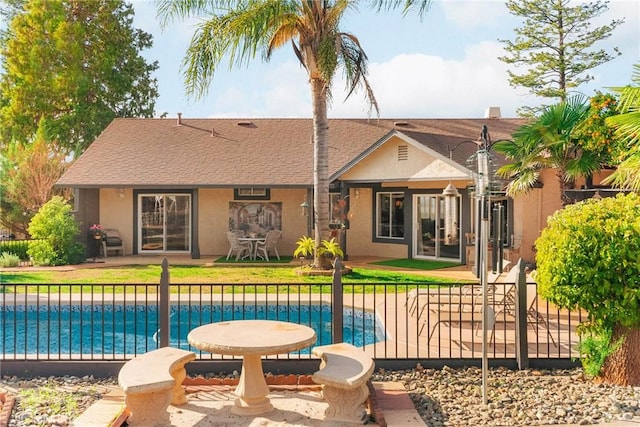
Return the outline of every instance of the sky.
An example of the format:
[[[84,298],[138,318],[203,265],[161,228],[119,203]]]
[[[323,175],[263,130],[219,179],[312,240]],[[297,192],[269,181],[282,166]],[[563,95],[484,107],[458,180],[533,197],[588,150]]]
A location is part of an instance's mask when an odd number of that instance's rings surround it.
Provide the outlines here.
[[[521,26],[522,19],[510,15],[503,0],[434,0],[430,9],[422,19],[415,13],[404,16],[400,11],[373,12],[363,4],[345,16],[341,30],[357,36],[369,59],[369,79],[380,108],[380,118],[483,118],[487,107],[500,107],[502,117],[516,117],[518,107],[539,105],[541,101],[524,89],[511,87],[508,82],[507,65],[497,58],[506,55],[499,40],[514,39],[513,29]],[[216,73],[207,94],[199,99],[187,97],[181,68],[183,59],[198,20],[177,21],[162,29],[156,17],[155,4],[150,0],[134,0],[134,26],[154,35],[154,47],[141,53],[149,61],[158,61],[159,69],[156,73],[160,94],[156,107],[156,114],[175,118],[179,112],[186,118],[310,118],[312,114],[310,90],[306,72],[301,67],[290,46],[286,46],[275,53],[268,63],[259,56],[244,67],[229,68],[226,62]],[[593,46],[611,53],[616,46],[623,53],[611,61],[589,71],[595,79],[578,90],[588,96],[611,87],[620,87],[630,83],[634,64],[640,63],[640,0],[610,0],[608,11],[593,22],[593,26],[609,23],[614,19],[624,18],[625,22],[615,29],[611,37]],[[328,118],[363,118],[374,117],[362,92],[356,92],[345,100],[344,80],[340,77],[334,82]]]

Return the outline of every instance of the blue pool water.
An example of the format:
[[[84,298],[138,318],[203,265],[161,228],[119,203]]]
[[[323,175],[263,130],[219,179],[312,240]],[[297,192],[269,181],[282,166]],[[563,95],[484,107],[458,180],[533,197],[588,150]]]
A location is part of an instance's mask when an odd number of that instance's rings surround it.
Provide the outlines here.
[[[103,304],[91,306],[71,305],[34,306],[0,307],[0,354],[94,354],[98,355],[143,353],[158,347],[158,311],[156,306]],[[226,305],[204,305],[188,307],[175,305],[170,308],[170,345],[188,349],[187,335],[190,330],[203,324],[228,320],[249,319],[264,319],[285,321],[307,325],[315,330],[318,338],[316,345],[331,344],[331,307],[327,305],[296,306],[279,305]],[[379,318],[372,312],[344,308],[343,341],[359,346],[371,344],[384,339],[384,328]],[[310,351],[306,348],[302,353]]]

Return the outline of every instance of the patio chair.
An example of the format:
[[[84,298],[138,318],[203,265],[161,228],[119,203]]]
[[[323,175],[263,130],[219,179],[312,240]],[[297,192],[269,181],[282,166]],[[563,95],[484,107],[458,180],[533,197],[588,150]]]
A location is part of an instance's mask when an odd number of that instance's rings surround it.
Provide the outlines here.
[[[227,255],[226,260],[230,260],[229,259],[234,252],[236,255],[235,261],[246,258],[251,255],[251,250],[252,248],[250,242],[240,242],[237,235],[231,231],[227,231],[226,234],[230,247]],[[241,258],[239,257],[246,252],[246,254]]]
[[[121,256],[125,256],[125,247],[124,242],[121,237],[117,229],[108,228],[103,230],[104,237],[102,240],[102,245],[103,253],[105,260],[107,257],[107,252],[111,250],[112,251],[121,252]]]
[[[277,250],[277,244],[281,236],[281,231],[277,230],[271,230],[267,233],[264,241],[260,241],[256,243],[256,255],[265,260],[269,262],[269,252],[273,251],[279,261],[281,259]],[[260,251],[262,254],[261,256]]]
[[[527,283],[527,296],[526,300],[527,318],[527,323],[532,326],[533,331],[537,336],[538,332],[537,324],[541,324],[547,331],[547,333],[554,346],[558,347],[549,329],[549,325],[543,315],[537,310],[536,305],[538,295],[537,292],[537,285],[534,283]],[[515,304],[506,306],[499,312],[496,313],[496,323],[515,323],[516,319]]]
[[[433,311],[437,311],[444,306],[448,306],[449,311],[452,306],[458,308],[454,311],[474,311],[476,307],[480,306],[482,302],[482,287],[478,284],[470,284],[461,286],[456,292],[444,292],[440,289],[428,288],[430,289],[414,289],[408,293],[406,307],[410,299],[412,300],[408,310],[412,316],[418,311],[419,302],[421,297],[426,297],[426,301],[421,305],[418,317],[420,319],[426,309]],[[496,283],[515,284],[516,278],[516,272],[513,268],[503,279],[499,273],[488,273],[488,293],[491,303],[502,304],[507,296],[513,292],[514,286],[497,286]]]
[[[428,343],[438,326],[443,324],[448,325],[469,323],[472,327],[476,324],[476,332],[479,328],[482,321],[482,305],[483,297],[481,293],[474,295],[471,299],[463,300],[458,300],[449,303],[448,307],[443,304],[436,305],[434,309],[430,309],[423,321],[418,334],[421,335],[424,328],[428,323],[431,328],[428,337]],[[488,292],[487,297],[488,301],[487,310],[489,313],[489,323],[488,327],[492,330],[496,320],[496,312],[503,313],[511,310],[515,302],[515,284],[498,284],[488,287]],[[421,311],[420,316],[424,315]],[[457,307],[452,310],[453,306]]]

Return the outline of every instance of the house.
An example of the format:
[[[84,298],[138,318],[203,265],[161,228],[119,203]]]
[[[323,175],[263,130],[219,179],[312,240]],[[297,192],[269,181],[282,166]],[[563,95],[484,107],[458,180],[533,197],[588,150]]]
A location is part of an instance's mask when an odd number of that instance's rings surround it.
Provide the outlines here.
[[[277,248],[281,254],[293,254],[298,238],[312,233],[312,214],[313,168],[312,119],[187,119],[178,115],[178,119],[115,119],[58,181],[57,186],[74,188],[77,219],[84,230],[94,223],[119,230],[129,254],[188,253],[195,258],[226,254],[229,246],[224,232],[236,229],[260,234],[271,228],[280,229],[283,237]],[[475,119],[329,119],[329,170],[331,181],[331,223],[348,256],[369,256],[436,259],[467,262],[473,251],[469,251],[477,224],[473,193],[474,167],[469,161],[477,151],[481,130],[486,124],[491,140],[510,139],[513,131],[524,123],[523,119],[498,118]],[[491,197],[492,207],[499,207],[504,225],[503,242],[513,253],[533,261],[532,244],[545,224],[546,216],[559,208],[558,192],[545,184],[516,202],[500,193],[501,183]],[[444,196],[443,191],[450,183],[456,190],[451,198]],[[505,162],[493,153],[493,163]],[[547,179],[551,183],[555,179],[552,173]]]

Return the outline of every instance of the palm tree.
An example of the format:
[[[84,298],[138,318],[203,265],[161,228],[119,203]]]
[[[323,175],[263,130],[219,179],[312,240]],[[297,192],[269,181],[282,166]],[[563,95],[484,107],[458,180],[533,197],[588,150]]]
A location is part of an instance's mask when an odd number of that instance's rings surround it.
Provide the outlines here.
[[[623,88],[615,88],[620,95],[619,109],[621,114],[607,118],[606,124],[616,128],[615,135],[621,138],[626,144],[628,150],[625,157],[616,170],[607,181],[619,187],[640,190],[640,63],[634,65],[634,72],[632,76],[632,80],[635,85],[627,86]]]
[[[589,106],[584,97],[578,96],[544,108],[539,117],[530,123],[522,126],[513,133],[513,141],[498,141],[494,146],[494,150],[504,155],[515,162],[503,166],[497,171],[500,176],[511,180],[507,186],[507,194],[511,196],[526,193],[532,188],[538,179],[541,170],[554,168],[561,190],[561,199],[563,206],[571,202],[564,191],[571,187],[577,176],[588,176],[600,168],[600,162],[598,156],[581,148],[579,135],[575,132],[577,126],[587,118]]]
[[[340,31],[340,22],[345,12],[358,4],[356,0],[158,0],[158,14],[165,25],[173,19],[201,15],[211,16],[198,25],[184,60],[186,88],[189,95],[202,96],[206,93],[214,74],[227,54],[231,65],[247,64],[260,51],[267,62],[275,50],[291,43],[296,56],[308,74],[312,94],[314,158],[314,211],[315,243],[314,266],[321,267],[320,248],[323,239],[328,237],[329,221],[328,128],[327,105],[331,97],[331,85],[337,68],[342,68],[348,87],[348,97],[357,89],[362,88],[369,104],[378,114],[379,108],[367,78],[367,57],[355,35]],[[425,11],[430,0],[374,0],[370,4],[379,9],[397,7],[404,4],[405,11],[418,5],[421,13]]]

